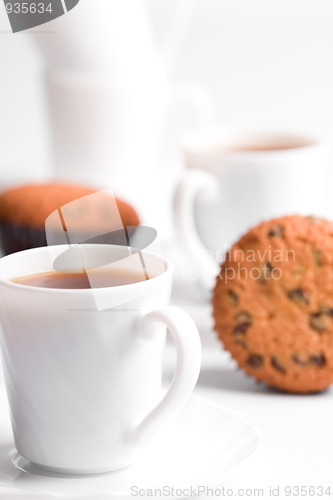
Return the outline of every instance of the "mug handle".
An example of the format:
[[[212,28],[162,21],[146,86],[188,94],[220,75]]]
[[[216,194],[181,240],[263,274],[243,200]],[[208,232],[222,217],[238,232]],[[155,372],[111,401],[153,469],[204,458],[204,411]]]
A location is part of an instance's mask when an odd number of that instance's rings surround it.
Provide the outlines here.
[[[139,322],[139,331],[140,338],[149,341],[153,341],[157,334],[152,327],[157,323],[164,323],[170,331],[176,346],[177,354],[177,362],[176,367],[171,385],[168,391],[161,401],[144,419],[134,430],[132,437],[132,442],[135,446],[139,447],[147,441],[152,433],[168,418],[178,411],[185,402],[192,392],[197,382],[200,371],[201,363],[201,344],[199,334],[196,325],[190,316],[180,308],[171,306],[165,306],[152,311],[146,314]]]
[[[197,169],[192,169],[184,173],[183,177],[178,184],[175,191],[173,208],[174,222],[178,238],[198,269],[202,281],[207,289],[211,290],[218,272],[218,264],[208,252],[203,243],[197,231],[194,216],[194,205],[196,197],[200,192],[209,199],[213,198],[217,195],[218,189],[218,185],[216,177],[212,173]]]

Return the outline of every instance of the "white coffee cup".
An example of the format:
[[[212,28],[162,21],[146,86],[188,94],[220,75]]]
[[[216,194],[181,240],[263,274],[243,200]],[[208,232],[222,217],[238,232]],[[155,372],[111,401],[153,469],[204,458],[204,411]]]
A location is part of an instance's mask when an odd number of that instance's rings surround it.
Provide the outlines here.
[[[284,132],[237,133],[206,129],[197,131],[186,137],[183,143],[183,150],[187,169],[177,187],[174,202],[174,216],[177,233],[182,245],[195,263],[202,281],[210,289],[218,270],[217,262],[221,260],[232,243],[252,226],[263,220],[284,215],[298,214],[324,216],[326,207],[326,188],[329,163],[329,150],[324,141],[312,135]]]
[[[117,470],[129,465],[134,461],[138,451],[155,429],[168,417],[177,411],[189,396],[195,386],[200,368],[200,342],[198,332],[191,318],[181,309],[167,306],[170,297],[172,280],[172,265],[160,256],[147,252],[140,252],[140,258],[144,260],[151,279],[126,285],[82,290],[39,288],[11,282],[16,277],[52,270],[54,260],[69,247],[61,245],[57,247],[43,247],[12,254],[0,259],[0,313],[2,330],[0,335],[6,384],[16,447],[20,455],[37,465],[57,472],[83,474]],[[161,401],[162,356],[166,331],[165,326],[169,329],[177,347],[177,363],[173,381],[168,391]],[[123,247],[96,245],[82,245],[85,262],[100,258],[106,267],[106,256],[110,256],[111,266],[126,270],[139,258],[137,253],[117,261],[115,257]]]

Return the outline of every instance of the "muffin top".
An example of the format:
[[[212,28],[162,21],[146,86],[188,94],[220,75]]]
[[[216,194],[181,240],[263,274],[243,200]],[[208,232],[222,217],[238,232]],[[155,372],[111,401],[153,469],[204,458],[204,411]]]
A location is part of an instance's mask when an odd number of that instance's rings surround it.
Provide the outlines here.
[[[58,211],[65,219],[65,223],[78,230],[86,230],[90,228],[107,230],[112,228],[114,219],[120,216],[124,226],[134,226],[139,225],[139,218],[135,210],[129,204],[102,191],[100,192],[90,187],[63,183],[54,182],[45,184],[28,184],[15,187],[4,192],[0,196],[0,220],[23,227],[30,227],[38,229],[44,229],[46,220],[53,212]]]
[[[312,217],[290,216],[267,221],[253,228],[232,247],[221,267],[213,294],[213,302],[215,325],[218,336],[242,369],[258,380],[265,381],[268,385],[290,392],[302,393],[319,391],[333,383],[333,223],[325,220]]]

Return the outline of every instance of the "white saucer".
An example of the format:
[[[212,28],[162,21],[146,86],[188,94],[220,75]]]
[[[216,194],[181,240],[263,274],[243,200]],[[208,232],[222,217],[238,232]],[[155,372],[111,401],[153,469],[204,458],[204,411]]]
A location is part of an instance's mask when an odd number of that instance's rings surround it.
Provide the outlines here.
[[[8,408],[5,390],[0,388],[0,413],[3,417],[0,429],[0,499],[17,500],[30,498],[36,500],[60,499],[73,500],[115,500],[133,499],[138,488],[146,491],[147,496],[140,494],[138,498],[152,498],[147,489],[174,488],[175,494],[168,495],[169,500],[185,498],[176,489],[182,490],[200,485],[219,487],[235,467],[255,453],[262,441],[261,433],[238,413],[225,409],[202,398],[192,396],[177,416],[166,424],[155,436],[143,453],[138,463],[127,469],[113,473],[90,476],[65,476],[34,470],[30,463],[22,459],[18,459],[18,465],[29,472],[19,471],[11,461],[16,458],[8,413]]]

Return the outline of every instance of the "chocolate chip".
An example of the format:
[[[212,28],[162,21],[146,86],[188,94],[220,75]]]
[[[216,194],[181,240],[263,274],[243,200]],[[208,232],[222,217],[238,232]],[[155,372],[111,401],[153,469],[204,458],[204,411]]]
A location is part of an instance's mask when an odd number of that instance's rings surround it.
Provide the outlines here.
[[[271,227],[268,232],[268,236],[269,238],[276,237],[283,237],[284,235],[284,227],[280,225],[277,224],[272,226]]]
[[[233,334],[245,334],[250,325],[251,324],[245,323],[237,325],[236,325],[233,330]]]
[[[246,322],[250,325],[251,323],[252,325],[252,319],[251,315],[247,312],[246,311],[242,311],[238,313],[235,318],[237,323],[238,324]]]
[[[321,306],[320,312],[325,315],[329,317],[333,317],[333,307],[329,306],[323,306],[322,308]]]
[[[273,273],[274,268],[270,262],[269,261],[265,263],[258,278],[259,282],[263,284],[265,284],[270,278],[272,271]]]
[[[227,291],[227,293],[231,303],[231,305],[236,307],[239,303],[239,296],[231,289]]]
[[[314,249],[313,252],[315,262],[318,267],[321,267],[323,264],[323,251],[318,249]]]
[[[285,368],[280,362],[276,356],[272,356],[271,359],[271,364],[273,368],[274,368],[278,371],[282,373],[286,373],[286,369]]]
[[[313,314],[312,314],[310,318],[310,326],[314,329],[319,332],[323,332],[326,328],[326,323],[325,316],[322,312],[318,312]]]
[[[267,269],[267,272],[271,273],[274,269],[271,263],[269,261],[265,263],[264,268],[266,271]]]
[[[239,345],[245,349],[247,349],[247,343],[242,339],[244,338],[240,338],[236,336],[235,340],[234,341],[235,344]]]
[[[329,306],[321,306],[320,311],[315,313],[311,315],[310,322],[310,326],[314,329],[320,332],[322,332],[326,330],[327,326],[327,322],[325,318],[326,317],[328,317],[333,318],[333,307]]]
[[[269,279],[270,276],[274,269],[274,268],[270,262],[266,262],[263,267],[264,274],[264,278],[267,279]]]
[[[315,365],[316,366],[320,368],[326,365],[326,359],[323,353],[314,355],[310,355],[308,359],[307,360],[303,359],[302,359],[296,354],[293,355],[292,358],[296,365],[303,366],[303,367],[309,364]]]
[[[236,322],[236,325],[233,330],[233,334],[242,334],[246,333],[247,329],[252,325],[252,318],[250,314],[245,311],[241,311],[241,312],[237,314],[235,318]]]
[[[253,368],[255,368],[257,369],[262,367],[263,363],[263,356],[258,354],[250,354],[246,360],[246,363]]]
[[[306,361],[308,360],[301,359],[297,354],[293,354],[292,357],[293,362],[298,365],[301,366],[306,366],[308,362]]]
[[[307,293],[303,288],[299,287],[294,289],[293,289],[288,292],[287,295],[290,300],[304,304],[308,304],[309,303],[309,299]]]
[[[311,355],[309,358],[309,362],[314,365],[318,367],[322,367],[326,365],[326,359],[324,355],[323,354],[319,354],[317,355]]]

